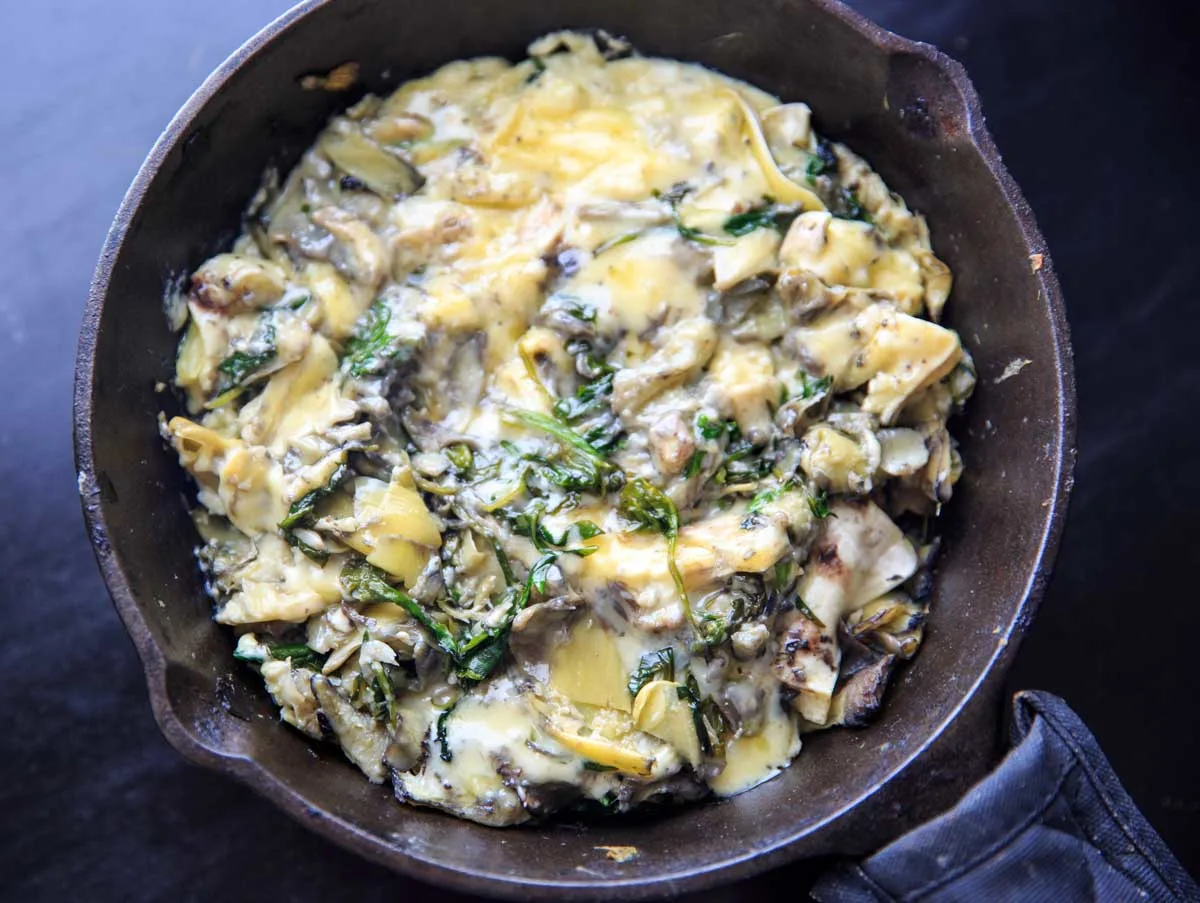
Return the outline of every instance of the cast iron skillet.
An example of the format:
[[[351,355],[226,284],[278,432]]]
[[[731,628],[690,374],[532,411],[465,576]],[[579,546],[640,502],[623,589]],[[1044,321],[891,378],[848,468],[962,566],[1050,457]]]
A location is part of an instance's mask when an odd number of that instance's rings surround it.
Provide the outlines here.
[[[445,886],[513,897],[557,899],[570,890],[582,896],[631,899],[711,885],[800,857],[866,851],[946,806],[994,755],[996,692],[1039,599],[1060,534],[1073,472],[1074,394],[1068,334],[1061,297],[1032,214],[999,159],[965,71],[933,48],[893,36],[831,0],[657,0],[505,0],[441,0],[437,3],[309,0],[267,27],[223,64],[187,103],[153,148],[118,212],[95,276],[80,338],[75,396],[76,454],[85,516],[107,586],[145,664],[154,713],[168,740],[190,759],[235,776],[323,835],[378,862]],[[925,646],[891,689],[881,716],[868,729],[812,736],[797,763],[775,780],[732,800],[676,809],[654,817],[498,831],[395,803],[387,789],[370,785],[332,748],[318,747],[279,723],[258,680],[231,659],[231,635],[215,625],[191,553],[196,537],[184,509],[185,478],[156,432],[156,415],[176,403],[155,384],[172,378],[175,341],[160,312],[165,283],[227,246],[267,164],[289,169],[329,116],[367,89],[381,91],[450,60],[487,53],[519,58],[530,38],[563,27],[598,27],[629,38],[645,53],[697,61],[814,107],[818,129],[863,153],[895,190],[928,216],[936,249],[956,274],[949,319],[975,354],[981,383],[965,419],[955,425],[968,470],[941,525],[946,542]],[[360,83],[347,93],[304,90],[297,79],[348,61],[360,63]],[[641,854],[629,863],[612,862],[596,847],[633,844]],[[1015,377],[1000,379],[1015,357],[1032,362]]]

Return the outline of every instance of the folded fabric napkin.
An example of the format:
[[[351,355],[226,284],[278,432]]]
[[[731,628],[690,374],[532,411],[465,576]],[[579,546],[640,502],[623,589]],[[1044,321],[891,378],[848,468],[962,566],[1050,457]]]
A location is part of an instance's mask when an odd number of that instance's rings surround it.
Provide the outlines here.
[[[903,836],[862,862],[840,864],[821,877],[811,894],[822,903],[876,903],[880,901],[973,901],[1018,901],[1028,903],[1079,901],[1200,901],[1200,889],[1142,815],[1117,778],[1090,731],[1064,701],[1046,692],[1024,691],[1014,696],[1010,751],[992,774],[978,784],[952,810]]]

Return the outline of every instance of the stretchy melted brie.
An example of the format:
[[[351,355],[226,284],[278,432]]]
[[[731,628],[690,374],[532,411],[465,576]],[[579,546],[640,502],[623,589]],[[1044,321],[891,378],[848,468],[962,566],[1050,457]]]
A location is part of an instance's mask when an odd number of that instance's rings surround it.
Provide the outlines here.
[[[371,781],[391,780],[400,799],[501,826],[581,805],[623,811],[647,800],[736,794],[773,776],[798,753],[803,731],[862,723],[875,709],[896,662],[913,656],[921,639],[932,547],[907,532],[946,503],[961,466],[945,424],[970,393],[974,372],[956,334],[938,325],[952,277],[931,250],[927,228],[858,156],[812,132],[809,110],[694,65],[636,57],[613,40],[557,33],[535,43],[526,62],[459,61],[336,116],[286,180],[269,179],[249,210],[244,235],[192,275],[175,379],[190,413],[164,422],[164,432],[198,486],[199,555],[222,622],[238,631],[237,657],[259,670],[285,721],[312,737],[334,741]]]

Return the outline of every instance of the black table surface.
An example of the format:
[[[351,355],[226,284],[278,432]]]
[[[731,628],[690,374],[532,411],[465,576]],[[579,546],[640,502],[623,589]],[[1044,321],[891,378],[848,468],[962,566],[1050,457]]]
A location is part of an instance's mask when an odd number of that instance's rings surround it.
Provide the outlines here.
[[[0,452],[0,697],[7,726],[0,732],[0,896],[15,899],[341,899],[352,886],[357,899],[432,899],[433,892],[354,857],[310,834],[238,784],[185,763],[162,739],[151,716],[139,663],[100,581],[80,519],[68,421],[75,343],[89,280],[108,224],[145,153],[175,110],[223,57],[285,7],[286,0],[44,0],[18,4],[0,5],[0,181]],[[1195,729],[1200,602],[1187,579],[1195,536],[1195,416],[1200,410],[1200,369],[1196,357],[1200,257],[1192,215],[1200,192],[1192,136],[1200,109],[1200,69],[1191,53],[1195,25],[1166,3],[1053,0],[861,0],[856,6],[894,31],[936,44],[967,64],[1006,162],[1037,214],[1060,274],[1073,332],[1080,400],[1078,481],[1056,575],[1011,676],[1012,688],[1037,687],[1063,695],[1093,729],[1129,791],[1187,868],[1200,873],[1200,732]],[[709,896],[729,900],[772,886],[794,888],[787,869]]]

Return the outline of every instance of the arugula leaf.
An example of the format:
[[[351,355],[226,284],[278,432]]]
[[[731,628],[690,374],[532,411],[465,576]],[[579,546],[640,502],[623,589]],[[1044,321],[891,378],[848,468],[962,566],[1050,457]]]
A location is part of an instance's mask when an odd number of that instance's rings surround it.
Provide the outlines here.
[[[575,395],[562,398],[557,401],[553,409],[555,415],[564,422],[573,425],[589,416],[608,410],[613,387],[614,372],[610,370],[594,380],[582,384],[576,391]]]
[[[814,378],[806,371],[802,369],[796,373],[801,383],[801,392],[800,397],[805,400],[823,396],[829,392],[833,383],[833,375],[827,375],[818,379]]]
[[[474,454],[470,446],[464,443],[455,443],[445,448],[443,452],[458,475],[466,477],[470,475],[474,468]]]
[[[735,437],[741,433],[736,422],[732,420],[722,421],[712,421],[706,414],[701,414],[697,417],[696,424],[697,430],[702,438],[713,440],[725,435]]]
[[[391,316],[391,309],[381,298],[373,303],[359,323],[355,334],[346,341],[343,364],[351,375],[358,378],[383,372],[391,362],[404,362],[411,354],[412,348],[411,343],[399,341],[389,333],[388,328]]]
[[[697,449],[693,453],[686,466],[684,471],[685,477],[690,479],[695,476],[701,471],[706,455],[702,450]]]
[[[723,228],[726,233],[739,237],[744,236],[759,229],[772,229],[785,234],[800,212],[796,209],[768,203],[729,217],[725,222]]]
[[[516,578],[507,555],[503,547],[499,541],[495,536],[489,535],[488,538],[489,543],[492,547],[505,580],[506,584],[510,586],[516,583]]]
[[[710,736],[704,721],[701,706],[699,688],[694,676],[689,673],[687,680],[677,688],[677,697],[682,701],[686,702],[690,710],[702,753],[706,756],[712,755],[713,748]]]
[[[651,681],[659,678],[672,681],[675,679],[675,657],[673,647],[668,646],[642,655],[637,669],[631,674],[627,687],[631,697],[636,697],[643,687]]]
[[[397,720],[395,687],[381,662],[371,662],[371,670],[373,677],[371,682],[374,698],[372,707],[372,715],[377,719],[382,715],[386,716],[386,721],[395,727]],[[370,634],[364,634],[368,639]]]
[[[678,183],[666,192],[653,191],[652,195],[657,199],[664,201],[668,206],[675,227],[681,237],[687,240],[706,245],[728,245],[730,241],[719,237],[710,235],[696,228],[687,225],[683,222],[678,208],[682,199],[692,188],[685,183]]]
[[[619,496],[618,511],[622,516],[638,524],[641,528],[652,529],[664,535],[667,541],[668,567],[681,602],[684,613],[688,620],[693,623],[692,608],[676,559],[678,535],[680,523],[678,509],[670,498],[643,478],[638,477],[626,482]]]
[[[545,593],[550,568],[557,562],[557,554],[550,553],[542,556],[534,565],[530,572],[529,580],[532,587],[536,589],[539,593]]]
[[[819,519],[823,519],[832,515],[828,503],[828,494],[826,490],[818,490],[810,496],[808,502],[810,510],[815,517]]]
[[[839,218],[859,220],[871,224],[872,219],[869,213],[863,206],[854,191],[843,187],[839,192],[837,201],[833,206],[833,214]]]
[[[600,527],[590,520],[583,520],[575,522],[574,526],[581,540],[589,539],[602,534],[604,532]]]
[[[273,659],[282,661],[290,659],[294,667],[308,668],[320,671],[328,657],[327,654],[318,652],[304,643],[295,644],[280,644],[267,646],[267,654]],[[235,651],[234,658],[242,661],[261,663],[261,659],[253,656],[243,655]]]
[[[749,442],[742,440],[731,445],[722,464],[712,479],[719,485],[736,485],[758,481],[770,473],[773,463],[770,457],[762,453],[763,450]]]
[[[549,434],[564,444],[581,452],[595,461],[606,466],[610,466],[602,453],[595,448],[582,436],[557,420],[542,413],[521,408],[511,407],[506,410],[514,419],[526,426],[538,429]]]
[[[343,460],[334,470],[325,485],[309,491],[291,505],[287,515],[277,526],[285,531],[308,522],[312,517],[318,504],[324,499],[333,493],[355,473]]]
[[[300,550],[303,554],[320,564],[324,564],[328,559],[329,555],[328,551],[313,546],[300,539],[294,532],[296,528],[309,524],[314,518],[316,508],[321,501],[333,493],[345,482],[354,475],[354,471],[343,461],[336,467],[326,484],[311,490],[291,505],[287,515],[278,525],[286,542],[291,546]]]
[[[627,482],[620,493],[618,511],[624,517],[636,523],[643,528],[652,529],[668,537],[677,535],[680,524],[678,510],[673,502],[663,492],[643,478],[638,477]]]
[[[761,491],[752,498],[747,509],[748,514],[754,515],[760,513],[768,506],[777,500],[783,494],[793,488],[793,484],[789,481],[778,486],[769,488]]]
[[[350,599],[360,602],[369,603],[383,601],[398,605],[432,635],[438,648],[454,658],[459,652],[457,642],[446,626],[437,621],[414,599],[387,581],[385,572],[363,559],[344,566],[339,580]]]
[[[449,762],[453,761],[453,751],[448,747],[447,732],[447,722],[449,717],[453,712],[457,705],[457,701],[440,713],[437,719],[436,726],[436,739],[440,748],[439,755],[442,761]]]
[[[257,352],[236,351],[220,362],[217,368],[226,378],[226,388],[242,386],[248,379],[277,357],[277,349],[275,343],[275,331],[273,325],[266,325],[261,342],[264,350]]]
[[[810,183],[820,176],[829,174],[836,173],[838,162],[836,155],[829,143],[823,139],[818,139],[816,151],[807,163],[806,174]]]
[[[795,600],[795,607],[804,617],[813,622],[823,629],[827,626],[813,613],[811,609],[803,599],[797,596]]]
[[[593,257],[597,257],[609,250],[633,241],[642,236],[646,230],[638,230],[619,235],[604,241],[593,250]]]
[[[724,740],[732,731],[731,726],[712,697],[701,699],[699,687],[694,675],[689,673],[686,681],[677,689],[677,695],[680,700],[686,702],[690,710],[702,753],[707,757],[723,758],[725,754]]]
[[[778,590],[783,590],[787,585],[790,579],[793,565],[791,558],[786,558],[776,563],[773,570],[773,574],[775,586]]]
[[[529,576],[521,587],[510,586],[506,594],[509,607],[501,623],[473,637],[461,647],[456,658],[456,672],[462,686],[470,686],[488,678],[502,660],[508,646],[508,637],[514,619],[527,605],[539,573],[543,575],[541,593],[544,588],[544,573],[557,557],[554,552],[540,557],[530,570]]]

